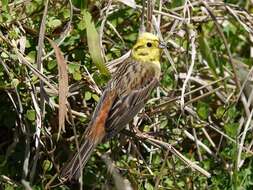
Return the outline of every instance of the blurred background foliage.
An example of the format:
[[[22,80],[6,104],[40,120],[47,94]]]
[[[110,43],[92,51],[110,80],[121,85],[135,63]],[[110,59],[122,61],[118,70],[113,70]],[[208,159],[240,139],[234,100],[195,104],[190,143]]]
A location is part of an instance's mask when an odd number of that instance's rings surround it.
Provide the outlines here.
[[[251,71],[253,52],[252,42],[253,38],[253,2],[249,0],[206,1],[174,0],[154,1],[154,13],[153,29],[169,46],[162,58],[162,76],[159,88],[153,92],[151,99],[127,130],[109,142],[99,145],[84,170],[83,185],[86,189],[155,189],[228,189],[249,190],[253,188],[252,145],[252,80]],[[71,107],[78,139],[79,141],[86,128],[103,89],[116,65],[113,61],[127,53],[133,45],[138,35],[141,24],[142,8],[142,1],[126,0],[100,1],[90,0],[32,0],[1,0],[0,5],[0,147],[0,189],[74,189],[68,184],[61,184],[57,176],[62,166],[71,156],[76,149],[73,127],[70,116],[66,117],[65,130],[57,139],[59,129],[58,120],[59,96],[46,82],[58,89],[59,77],[59,69],[53,49],[47,39],[39,46],[39,39],[50,38],[58,45],[68,65],[68,101]],[[157,147],[134,133],[142,134],[174,146],[179,152],[211,174],[209,178],[196,171],[167,149]],[[108,155],[114,164],[117,176],[127,183],[122,183],[120,188],[113,172],[108,172],[108,166],[100,156],[104,154]]]

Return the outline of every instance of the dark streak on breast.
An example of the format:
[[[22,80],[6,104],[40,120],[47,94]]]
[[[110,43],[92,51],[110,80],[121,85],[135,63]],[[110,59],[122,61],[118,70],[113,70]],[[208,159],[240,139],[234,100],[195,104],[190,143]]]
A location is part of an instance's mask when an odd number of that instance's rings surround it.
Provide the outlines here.
[[[142,52],[137,54],[140,56],[146,56],[150,53],[146,52]]]

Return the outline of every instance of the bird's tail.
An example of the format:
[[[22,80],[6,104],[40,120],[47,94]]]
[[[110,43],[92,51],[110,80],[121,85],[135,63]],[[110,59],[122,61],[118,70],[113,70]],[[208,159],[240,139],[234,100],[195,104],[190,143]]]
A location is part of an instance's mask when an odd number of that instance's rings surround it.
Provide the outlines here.
[[[100,101],[97,106],[95,111],[90,122],[89,126],[86,131],[84,136],[84,140],[80,147],[79,151],[76,152],[72,159],[63,169],[60,176],[63,180],[73,181],[77,181],[79,179],[80,175],[81,172],[87,162],[93,151],[100,142],[102,141],[106,134],[105,127],[106,121],[113,102],[114,100],[115,95],[113,91],[112,92],[108,91],[105,91],[100,99]]]
[[[91,138],[86,138],[82,144],[79,150],[80,150],[79,152],[77,151],[73,157],[63,169],[62,169],[60,177],[64,180],[73,181],[73,180],[76,181],[78,180],[81,174],[81,171],[84,167],[91,155],[93,151],[96,147],[99,142],[98,140],[90,139]]]

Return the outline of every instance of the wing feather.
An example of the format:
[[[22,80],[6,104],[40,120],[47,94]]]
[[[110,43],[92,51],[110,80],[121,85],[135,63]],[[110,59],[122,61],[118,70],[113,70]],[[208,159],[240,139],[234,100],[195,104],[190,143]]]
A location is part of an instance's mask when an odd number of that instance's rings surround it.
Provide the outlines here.
[[[106,122],[106,126],[107,138],[110,138],[116,134],[129,123],[138,112],[143,108],[145,104],[148,99],[151,92],[158,84],[159,82],[157,78],[153,72],[150,72],[150,70],[145,71],[144,72],[142,67],[137,69],[143,70],[139,72],[140,74],[141,72],[143,76],[145,76],[144,80],[137,80],[136,78],[132,78],[128,83],[131,87],[131,82],[136,84],[134,88],[127,91],[125,91],[121,94],[118,94],[118,97],[116,98],[114,103],[110,111]],[[124,87],[119,86],[115,88],[118,89],[122,88],[126,89],[128,88]],[[122,81],[118,81],[118,84],[123,85]],[[125,78],[123,77],[121,76],[121,78]],[[131,68],[130,71],[131,73]],[[135,82],[138,81],[140,82]]]

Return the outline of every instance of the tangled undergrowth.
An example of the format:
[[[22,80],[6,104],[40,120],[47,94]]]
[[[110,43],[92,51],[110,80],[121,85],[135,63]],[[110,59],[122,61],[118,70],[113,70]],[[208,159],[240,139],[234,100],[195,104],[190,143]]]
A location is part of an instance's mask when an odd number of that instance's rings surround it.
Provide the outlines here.
[[[0,103],[0,189],[72,189],[68,186],[60,183],[57,177],[62,167],[76,149],[75,139],[79,141],[90,119],[104,86],[117,66],[128,56],[131,48],[143,26],[149,27],[168,45],[162,57],[162,78],[159,86],[146,106],[121,134],[109,142],[99,145],[84,170],[83,185],[85,189],[215,189],[253,189],[252,150],[252,86],[253,28],[252,1],[207,1],[203,0],[195,1],[186,0],[154,1],[153,10],[150,2],[144,5],[151,9],[151,15],[143,14],[142,1],[127,0],[107,1],[82,1],[74,0],[54,1],[50,0],[20,1],[0,1]]]

